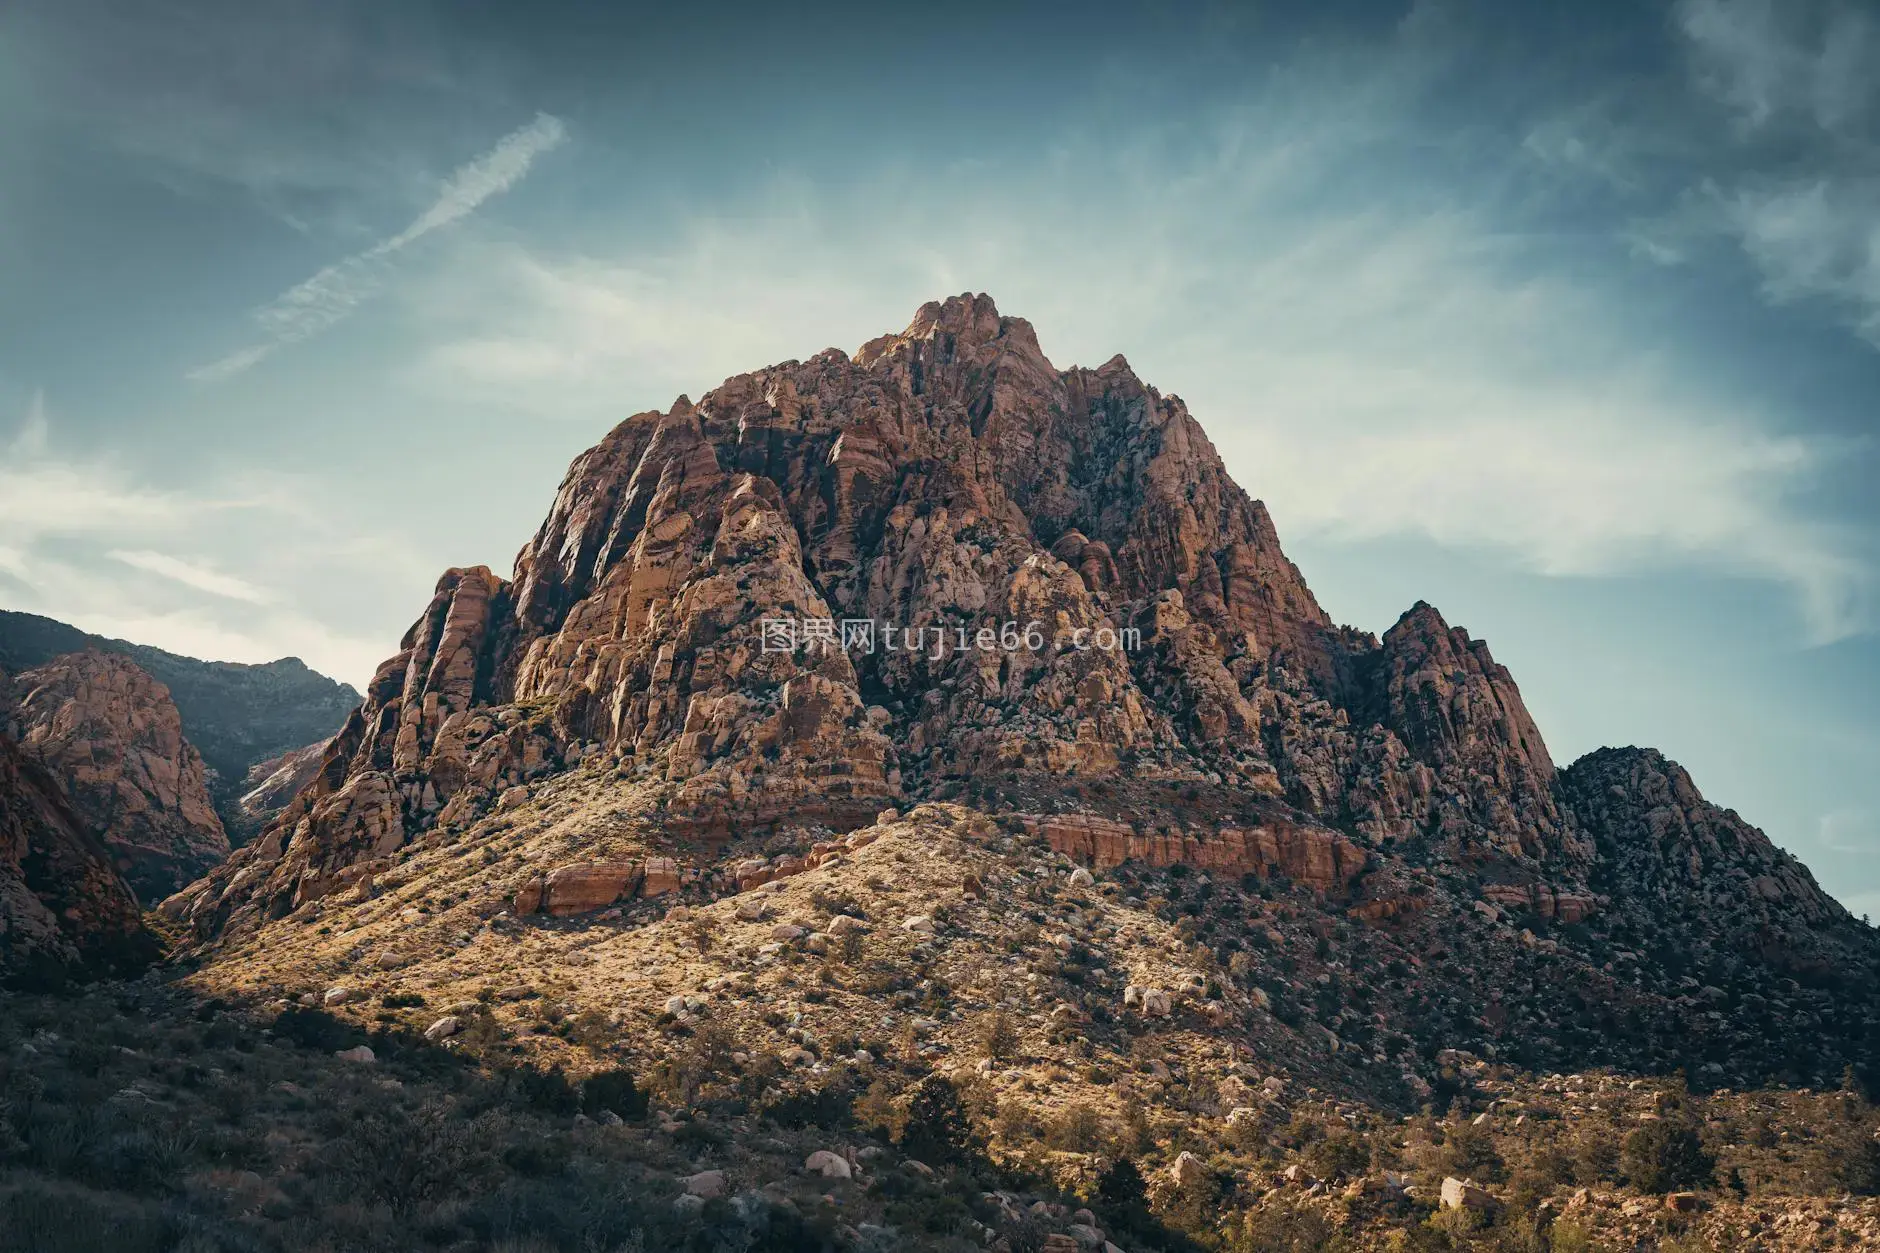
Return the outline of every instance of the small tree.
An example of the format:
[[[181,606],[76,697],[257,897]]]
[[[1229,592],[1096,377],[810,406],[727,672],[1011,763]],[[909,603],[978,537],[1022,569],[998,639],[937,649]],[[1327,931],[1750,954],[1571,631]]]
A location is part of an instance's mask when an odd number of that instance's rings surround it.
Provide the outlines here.
[[[995,1061],[1006,1061],[1016,1052],[1019,1042],[1017,1031],[1004,1011],[998,1010],[985,1020],[982,1029],[982,1043],[986,1056]]]
[[[1697,1133],[1689,1125],[1662,1120],[1646,1123],[1629,1134],[1623,1144],[1620,1165],[1628,1181],[1642,1191],[1663,1193],[1691,1187],[1707,1186],[1714,1181],[1715,1158],[1705,1151]]]
[[[935,1075],[922,1081],[910,1101],[901,1137],[902,1148],[915,1157],[933,1161],[946,1161],[957,1157],[968,1142],[970,1130],[963,1103],[956,1088],[945,1078]]]
[[[1356,1133],[1344,1132],[1332,1135],[1314,1144],[1307,1154],[1307,1160],[1315,1175],[1330,1182],[1345,1176],[1352,1176],[1362,1173],[1370,1164],[1370,1153],[1363,1140]]]

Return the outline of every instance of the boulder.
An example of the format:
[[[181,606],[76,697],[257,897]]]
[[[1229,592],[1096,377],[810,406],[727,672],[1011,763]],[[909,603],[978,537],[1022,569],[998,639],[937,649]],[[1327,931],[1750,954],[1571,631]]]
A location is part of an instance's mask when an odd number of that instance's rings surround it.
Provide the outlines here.
[[[680,1181],[686,1194],[708,1200],[723,1196],[727,1187],[726,1173],[720,1169],[708,1169],[688,1176],[682,1177]]]
[[[1440,1202],[1444,1209],[1467,1209],[1485,1211],[1494,1209],[1498,1203],[1491,1193],[1470,1181],[1450,1176],[1444,1178],[1441,1185]]]
[[[1175,1159],[1169,1168],[1169,1174],[1177,1186],[1186,1188],[1199,1185],[1207,1179],[1212,1173],[1203,1161],[1192,1152],[1183,1150]]]
[[[553,916],[566,916],[602,908],[625,896],[630,896],[640,884],[644,873],[642,863],[635,861],[578,863],[559,867],[547,873],[542,908]]]
[[[804,1164],[804,1168],[807,1172],[831,1179],[848,1179],[852,1177],[852,1167],[844,1156],[828,1150],[817,1150],[809,1155]]]
[[[652,898],[671,893],[682,886],[683,877],[681,867],[675,859],[668,857],[650,857],[644,863],[644,871],[640,889],[641,896]]]

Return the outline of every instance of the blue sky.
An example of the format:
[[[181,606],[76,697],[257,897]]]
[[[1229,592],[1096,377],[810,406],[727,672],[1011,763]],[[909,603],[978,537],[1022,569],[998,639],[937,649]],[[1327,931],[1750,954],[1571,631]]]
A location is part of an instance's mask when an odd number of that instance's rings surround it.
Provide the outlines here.
[[[17,0],[0,17],[0,527],[0,603],[201,656],[258,661],[290,652],[357,684],[393,646],[446,564],[507,565],[545,511],[566,462],[623,415],[707,390],[728,374],[899,329],[923,300],[978,289],[1032,322],[1060,367],[1124,353],[1147,380],[1188,400],[1242,484],[1270,504],[1288,549],[1334,617],[1379,632],[1418,597],[1483,638],[1515,672],[1559,762],[1603,744],[1650,743],[1686,763],[1708,795],[1764,827],[1855,908],[1880,915],[1880,604],[1880,10],[1843,1],[1706,0],[1564,9],[1486,3],[827,8],[813,18],[758,6],[635,11],[632,6]]]

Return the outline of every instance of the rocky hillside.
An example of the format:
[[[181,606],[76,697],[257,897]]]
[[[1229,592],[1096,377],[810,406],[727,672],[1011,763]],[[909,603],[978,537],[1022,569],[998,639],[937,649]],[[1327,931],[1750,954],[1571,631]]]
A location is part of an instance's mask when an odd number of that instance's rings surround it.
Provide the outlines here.
[[[111,855],[70,808],[58,779],[29,757],[5,734],[0,734],[0,981],[12,980],[34,985],[57,983],[69,975],[133,972],[154,957],[157,948],[143,928],[137,903],[129,888],[113,868]]]
[[[576,462],[507,580],[482,567],[452,569],[286,807],[254,842],[161,908],[187,935],[192,988],[225,1004],[314,1010],[417,1035],[469,1058],[663,1076],[681,1113],[710,1104],[714,1074],[754,1073],[777,1091],[903,1120],[941,1085],[960,1096],[957,1131],[995,1161],[1082,1196],[1119,1160],[1181,1186],[1149,1189],[1165,1218],[1206,1193],[1178,1227],[1223,1248],[1209,1205],[1253,1205],[1274,1183],[1225,1147],[1310,1119],[1374,1121],[1467,1108],[1485,1066],[1532,1079],[1557,1071],[1683,1076],[1696,1089],[1880,1079],[1880,943],[1759,832],[1704,801],[1682,770],[1652,751],[1607,750],[1558,771],[1512,677],[1483,644],[1420,603],[1380,637],[1332,624],[1182,402],[1141,383],[1119,356],[1096,369],[1052,367],[1026,323],[968,295],[923,307],[904,333],[730,379],[699,400],[628,418]],[[1090,1125],[1053,1131],[1079,1108]]]
[[[15,672],[32,669],[63,655],[93,650],[124,655],[167,688],[180,713],[185,734],[212,772],[208,786],[223,824],[236,843],[244,842],[260,825],[240,804],[247,773],[258,763],[330,737],[360,700],[357,690],[315,672],[293,657],[259,665],[200,661],[144,645],[92,635],[55,620],[31,614],[0,610],[0,671]]]
[[[183,736],[179,714],[165,687],[123,655],[90,651],[63,656],[0,681],[0,724],[19,746],[58,779],[76,817],[109,848],[115,866],[144,901],[161,900],[227,857],[230,846],[206,788],[206,771],[200,754]]]

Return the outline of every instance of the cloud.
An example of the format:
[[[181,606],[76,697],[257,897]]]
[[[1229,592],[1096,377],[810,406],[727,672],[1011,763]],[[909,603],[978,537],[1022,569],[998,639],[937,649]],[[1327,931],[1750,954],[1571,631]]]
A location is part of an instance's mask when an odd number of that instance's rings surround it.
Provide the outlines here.
[[[463,166],[448,179],[431,205],[403,230],[365,250],[326,267],[252,314],[267,338],[189,372],[188,379],[206,383],[219,382],[247,370],[282,347],[309,339],[350,316],[357,308],[377,296],[385,284],[390,263],[396,254],[427,236],[464,218],[488,199],[509,189],[524,177],[537,157],[561,144],[567,136],[563,122],[549,114],[538,114],[534,121],[504,137],[493,149]]]
[[[269,593],[242,579],[219,572],[207,564],[188,561],[161,553],[144,550],[113,549],[106,553],[108,557],[131,567],[153,573],[193,589],[216,596],[256,604],[264,604],[273,598]]]
[[[351,535],[338,517],[310,500],[310,485],[275,474],[237,468],[217,477],[240,489],[173,490],[138,482],[106,454],[79,459],[60,455],[46,398],[36,393],[0,464],[0,583],[7,607],[53,616],[85,629],[207,659],[260,662],[295,654],[317,669],[358,684],[365,681],[396,635],[378,638],[329,624],[336,603],[308,593],[314,587],[366,588],[382,580],[423,587],[431,570],[386,537]],[[216,559],[180,558],[151,546],[215,553]],[[254,577],[231,572],[245,551]],[[293,544],[278,542],[282,531],[292,531]],[[227,525],[238,514],[247,520],[240,528]]]
[[[1458,181],[1437,184],[1391,165],[1407,103],[1380,89],[1369,108],[1230,110],[1181,158],[1153,132],[1062,143],[1028,170],[1000,164],[883,171],[831,193],[783,175],[732,216],[693,218],[682,240],[560,253],[480,244],[420,304],[438,341],[414,368],[422,385],[462,401],[567,418],[609,417],[708,388],[732,372],[897,330],[922,300],[968,289],[991,290],[1004,312],[1029,317],[1056,364],[1100,362],[1122,348],[1145,379],[1185,396],[1242,484],[1268,501],[1285,533],[1351,543],[1407,534],[1496,553],[1518,567],[1566,577],[1696,569],[1790,588],[1811,641],[1839,639],[1871,623],[1874,578],[1853,538],[1811,513],[1809,492],[1847,450],[1827,438],[1778,433],[1786,419],[1718,386],[1701,354],[1643,314],[1623,278],[1584,268],[1508,220],[1506,206]]]
[[[44,392],[37,389],[28,404],[27,411],[20,427],[9,446],[10,459],[20,460],[33,458],[43,454],[48,439],[49,423],[45,408]]]
[[[1722,109],[1732,129],[1694,189],[1698,211],[1684,213],[1683,234],[1720,236],[1733,241],[1760,276],[1763,294],[1774,305],[1819,301],[1863,338],[1880,348],[1880,74],[1880,17],[1839,0],[1683,0],[1676,12],[1697,90]]]
[[[1763,275],[1763,291],[1773,302],[1783,303],[1822,298],[1847,311],[1850,321],[1862,335],[1880,347],[1880,180],[1861,185],[1823,177],[1807,182],[1737,190],[1724,204],[1725,219],[1745,253]]]
[[[1732,110],[1747,130],[1800,121],[1830,131],[1854,131],[1863,126],[1880,100],[1880,84],[1872,71],[1880,56],[1880,23],[1872,13],[1840,0],[1683,0],[1676,9],[1677,27],[1686,41],[1698,83]]]

